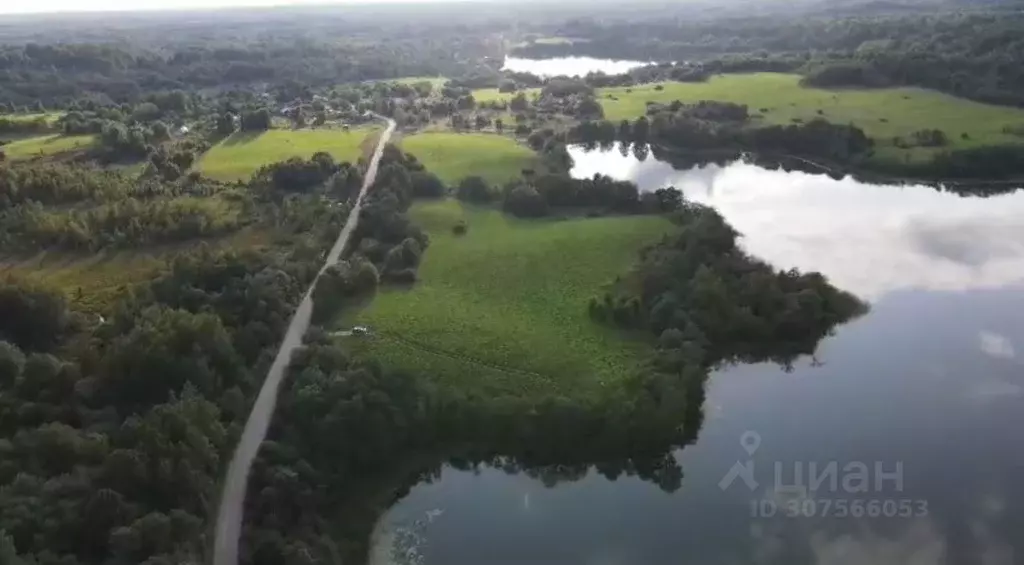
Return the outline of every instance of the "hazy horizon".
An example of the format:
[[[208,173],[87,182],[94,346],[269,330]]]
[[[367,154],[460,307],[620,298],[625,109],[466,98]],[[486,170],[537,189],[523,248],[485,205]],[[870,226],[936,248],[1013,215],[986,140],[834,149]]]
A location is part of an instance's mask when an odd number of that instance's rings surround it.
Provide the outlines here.
[[[412,3],[434,3],[448,1],[469,1],[467,0],[133,0],[129,2],[122,0],[90,0],[86,2],[79,0],[35,0],[31,2],[16,2],[14,6],[0,0],[0,15],[15,14],[32,14],[119,11],[124,12],[232,8],[255,7],[322,6],[342,6],[348,4],[360,4],[383,3],[393,4]]]

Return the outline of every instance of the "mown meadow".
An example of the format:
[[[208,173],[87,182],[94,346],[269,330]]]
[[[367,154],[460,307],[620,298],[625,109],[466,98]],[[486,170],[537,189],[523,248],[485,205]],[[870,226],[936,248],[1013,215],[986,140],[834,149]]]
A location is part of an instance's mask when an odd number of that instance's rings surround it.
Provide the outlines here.
[[[321,151],[327,152],[338,161],[348,161],[353,163],[363,154],[361,145],[365,138],[380,128],[368,126],[353,128],[349,131],[338,129],[296,130],[271,130],[259,133],[238,132],[227,137],[219,142],[203,155],[196,167],[203,174],[216,180],[227,181],[247,180],[262,166],[286,160],[293,157],[309,158],[315,153]]]
[[[838,124],[852,123],[876,141],[876,153],[879,158],[917,161],[927,159],[944,148],[898,147],[892,142],[896,136],[910,142],[914,132],[925,129],[940,129],[950,139],[947,148],[963,148],[1006,143],[1024,143],[1024,137],[1003,132],[1007,126],[1024,126],[1024,109],[983,104],[920,88],[849,89],[831,90],[802,87],[800,75],[773,73],[715,75],[705,82],[693,83],[666,82],[635,86],[598,89],[598,96],[606,117],[611,120],[634,119],[645,114],[647,102],[667,103],[678,100],[685,103],[706,100],[724,101],[747,105],[751,113],[767,124],[789,124],[797,120],[807,121],[819,117]]]
[[[515,92],[501,92],[496,88],[483,88],[481,89],[474,89],[472,92],[474,99],[477,103],[484,102],[492,102],[509,101],[520,92],[523,92],[527,97],[531,99],[540,93],[541,88],[531,88],[525,89]]]
[[[89,148],[95,143],[95,136],[89,135],[70,135],[51,134],[18,139],[0,147],[8,159],[19,160],[50,156]]]
[[[516,219],[495,209],[472,207],[450,199],[416,203],[410,211],[413,220],[427,231],[431,241],[419,270],[419,279],[410,289],[390,287],[381,289],[366,308],[347,317],[346,323],[371,325],[374,337],[346,340],[362,354],[372,356],[389,365],[436,376],[444,384],[488,394],[536,393],[555,390],[580,394],[614,382],[632,371],[648,344],[590,320],[586,302],[636,262],[637,250],[671,231],[671,223],[659,216],[638,216],[533,220]],[[463,220],[469,228],[465,235],[455,235],[451,228]]]
[[[536,158],[534,152],[509,137],[494,134],[432,132],[416,134],[405,138],[401,141],[402,150],[412,154],[432,172],[451,186],[467,176],[480,176],[492,183],[499,184],[519,176],[523,168],[529,168]]]

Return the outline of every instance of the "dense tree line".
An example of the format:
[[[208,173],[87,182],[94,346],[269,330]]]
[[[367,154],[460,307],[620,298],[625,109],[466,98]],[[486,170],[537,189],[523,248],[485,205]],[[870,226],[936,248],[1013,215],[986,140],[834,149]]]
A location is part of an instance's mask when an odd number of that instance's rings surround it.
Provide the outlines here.
[[[233,199],[215,195],[224,189],[218,183],[200,178],[178,178],[172,181],[162,176],[133,179],[117,172],[101,171],[83,165],[41,164],[0,165],[0,247],[11,253],[50,248],[70,250],[96,250],[107,247],[136,247],[154,244],[176,242],[225,234],[259,220],[262,214],[250,196],[236,192]]]
[[[101,43],[27,44],[0,46],[0,101],[22,105],[41,101],[49,107],[62,107],[79,100],[92,99],[104,104],[142,101],[152,93],[235,85],[284,85],[293,82],[317,86],[405,76],[461,76],[476,63],[465,58],[498,54],[488,40],[472,34],[449,35],[380,33],[373,41],[337,41],[337,30],[314,32],[307,26],[289,32],[280,29],[273,39],[259,36],[250,29],[243,29],[231,39],[222,42],[211,41],[209,25],[193,22],[156,43],[125,35],[122,42],[113,42],[109,36]],[[110,35],[121,36],[117,30]]]
[[[359,169],[347,163],[337,164],[328,154],[319,154],[308,160],[292,160],[263,168],[245,186],[227,185],[194,174],[179,176],[195,156],[184,148],[170,154],[162,148],[152,154],[148,172],[139,178],[79,165],[32,163],[0,166],[0,250],[17,253],[45,248],[94,251],[105,248],[138,248],[156,244],[199,240],[224,235],[254,224],[295,233],[309,232],[319,234],[340,222],[346,207],[340,203],[328,207],[322,197],[344,201],[356,193],[363,180]]]
[[[1018,10],[983,9],[971,11],[935,11],[912,13],[880,13],[852,16],[776,17],[733,19],[694,19],[574,20],[556,25],[551,34],[588,40],[564,43],[533,43],[515,49],[517,55],[536,57],[577,55],[646,61],[677,61],[702,62],[708,73],[765,70],[805,72],[809,84],[826,87],[911,85],[932,88],[960,96],[1001,104],[1024,105],[1024,74],[1016,62],[1024,58],[1024,47],[1019,31],[1024,19]]]
[[[503,210],[520,217],[541,217],[558,210],[585,210],[592,214],[614,213],[619,214],[643,213],[656,214],[673,212],[681,206],[682,196],[680,191],[672,187],[641,193],[635,183],[628,181],[620,181],[598,174],[591,178],[575,179],[564,173],[544,173],[524,176],[503,186]]]
[[[62,165],[32,164],[14,166],[9,165],[0,165],[0,211],[29,202],[34,202],[44,205],[63,205],[84,202],[105,202],[134,195],[140,196],[146,191],[126,177],[117,173],[102,171],[94,168]]]
[[[920,163],[911,163],[891,161],[872,162],[870,171],[890,176],[941,180],[989,180],[1016,179],[1024,175],[1024,145],[1016,144],[1004,144],[941,151],[928,161]]]
[[[409,219],[406,211],[416,196],[437,196],[437,194],[416,194],[416,186],[424,186],[421,178],[429,178],[423,166],[412,155],[406,154],[393,145],[387,145],[383,153],[378,174],[361,210],[359,226],[353,235],[352,245],[357,254],[363,256],[376,266],[383,281],[399,283],[410,283],[416,280],[416,272],[423,252],[429,243],[427,235]],[[416,178],[421,179],[419,183],[413,183]]]
[[[26,204],[0,214],[0,225],[3,229],[0,246],[21,250],[30,249],[97,250],[107,247],[134,247],[178,242],[215,236],[237,231],[247,220],[235,212],[227,210],[218,202],[207,198],[180,197],[142,200],[132,198],[88,208],[54,211],[35,203]]]
[[[801,157],[817,158],[846,165],[860,165],[873,153],[873,141],[858,127],[845,124],[833,124],[820,118],[801,123],[787,125],[757,126],[752,123],[746,106],[729,103],[705,101],[687,105],[677,101],[667,105],[652,104],[648,108],[648,114],[632,122],[624,121],[617,124],[606,120],[597,122],[585,121],[573,127],[565,138],[571,141],[593,144],[619,141],[644,145],[649,143],[670,148],[693,150],[745,150],[776,154],[789,154]],[[545,137],[540,132],[536,144],[548,145],[554,137]]]
[[[703,206],[687,203],[674,218],[682,225],[679,232],[642,251],[639,263],[603,295],[592,299],[588,308],[594,318],[628,328],[644,329],[657,336],[659,353],[655,362],[656,370],[672,372],[693,363],[710,366],[725,360],[750,361],[811,353],[818,342],[833,328],[861,312],[864,305],[852,295],[835,289],[818,273],[802,274],[794,270],[779,271],[743,252],[736,243],[738,234],[716,211]]]

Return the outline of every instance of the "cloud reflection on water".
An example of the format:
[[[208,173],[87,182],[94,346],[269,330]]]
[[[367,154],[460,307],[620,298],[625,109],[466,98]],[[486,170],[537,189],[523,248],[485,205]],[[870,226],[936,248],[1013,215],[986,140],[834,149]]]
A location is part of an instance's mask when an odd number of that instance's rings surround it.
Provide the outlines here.
[[[849,177],[837,181],[824,175],[764,169],[741,161],[724,166],[712,165],[680,171],[651,157],[641,163],[630,154],[623,156],[617,149],[587,152],[578,147],[570,149],[576,164],[572,174],[582,177],[599,173],[636,182],[645,191],[671,185],[683,191],[688,198],[714,206],[744,235],[743,244],[749,252],[780,267],[821,271],[839,286],[871,300],[895,289],[963,290],[1001,287],[1024,279],[1024,192],[982,198],[966,198],[925,186],[866,185]]]

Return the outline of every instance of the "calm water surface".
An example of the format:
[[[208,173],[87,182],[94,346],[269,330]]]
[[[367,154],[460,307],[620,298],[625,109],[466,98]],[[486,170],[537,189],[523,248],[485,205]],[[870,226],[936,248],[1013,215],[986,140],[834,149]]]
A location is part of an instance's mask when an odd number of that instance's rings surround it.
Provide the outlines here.
[[[644,190],[673,184],[692,199],[714,206],[741,232],[746,249],[780,267],[821,271],[839,286],[870,300],[873,310],[823,341],[815,358],[801,361],[788,373],[773,364],[740,366],[716,372],[709,386],[705,422],[696,443],[676,453],[685,473],[681,489],[671,494],[633,477],[610,481],[593,472],[582,480],[549,488],[528,477],[488,469],[476,474],[446,469],[438,481],[417,486],[382,519],[380,532],[414,531],[419,557],[425,565],[567,565],[721,563],[931,564],[935,563],[999,565],[1024,562],[1024,271],[1024,192],[983,198],[966,198],[922,186],[881,186],[796,172],[771,171],[740,162],[679,171],[651,157],[641,162],[630,153],[572,150],[576,176],[603,174],[636,181]],[[835,461],[838,485],[826,481],[802,492],[792,489],[799,471],[804,485]],[[749,487],[741,475],[727,485],[722,482],[737,463],[751,470]],[[868,468],[868,492],[857,488],[860,462]],[[902,480],[876,475],[876,463],[884,474],[902,469]],[[863,504],[864,516],[853,516],[853,499]],[[868,516],[870,501],[878,501],[878,516]]]
[[[607,74],[622,74],[633,68],[643,66],[649,63],[637,61],[601,59],[586,57],[567,57],[544,59],[529,59],[513,57],[507,57],[502,70],[508,70],[518,72],[528,72],[542,77],[561,76],[583,76],[591,72],[603,72]]]

